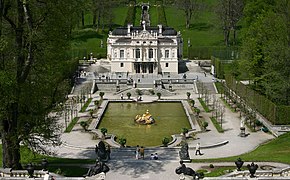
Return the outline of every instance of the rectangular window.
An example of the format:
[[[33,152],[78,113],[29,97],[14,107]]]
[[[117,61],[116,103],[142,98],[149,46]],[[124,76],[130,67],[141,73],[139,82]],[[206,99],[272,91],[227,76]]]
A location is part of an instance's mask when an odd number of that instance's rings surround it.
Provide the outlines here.
[[[165,58],[169,58],[169,50],[165,50]]]
[[[149,49],[149,57],[150,59],[153,58],[153,49]]]
[[[136,57],[136,58],[140,58],[140,49],[136,49],[136,55],[135,53]]]
[[[124,58],[124,50],[120,50],[120,58]]]
[[[124,67],[124,64],[122,63],[120,63],[120,67]]]
[[[169,63],[167,63],[166,62],[165,67],[168,67],[169,65]]]

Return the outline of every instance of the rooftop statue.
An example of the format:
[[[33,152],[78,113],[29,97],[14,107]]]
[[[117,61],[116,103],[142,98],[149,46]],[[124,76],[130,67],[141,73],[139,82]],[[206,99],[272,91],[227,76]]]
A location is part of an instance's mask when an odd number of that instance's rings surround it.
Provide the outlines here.
[[[142,115],[136,115],[135,120],[136,123],[141,124],[151,124],[155,123],[155,121],[151,114],[150,115],[149,110],[147,110],[146,113],[141,116]]]

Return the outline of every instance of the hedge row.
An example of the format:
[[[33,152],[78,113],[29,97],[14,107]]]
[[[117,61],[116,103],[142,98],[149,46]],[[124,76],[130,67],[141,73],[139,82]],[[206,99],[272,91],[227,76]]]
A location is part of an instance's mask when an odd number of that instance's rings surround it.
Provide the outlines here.
[[[222,60],[230,60],[237,59],[238,57],[238,49],[235,47],[216,46],[212,46],[194,47],[192,46],[188,48],[188,57],[191,59],[210,59],[212,55],[213,56]]]
[[[164,26],[167,26],[167,22],[165,13],[164,6],[162,5],[157,5],[157,10],[158,24],[160,24]]]
[[[255,91],[249,87],[236,80],[231,76],[230,75],[226,75],[226,83],[229,88],[236,92],[236,94],[246,101],[246,102],[251,108],[255,109],[275,125],[285,125],[290,123],[289,119],[290,113],[290,106],[279,106],[274,103],[268,99],[264,96]]]
[[[127,15],[124,23],[124,26],[128,26],[126,25],[130,24],[134,25],[135,20],[136,8],[134,3],[132,2],[134,1],[131,1],[128,7]]]

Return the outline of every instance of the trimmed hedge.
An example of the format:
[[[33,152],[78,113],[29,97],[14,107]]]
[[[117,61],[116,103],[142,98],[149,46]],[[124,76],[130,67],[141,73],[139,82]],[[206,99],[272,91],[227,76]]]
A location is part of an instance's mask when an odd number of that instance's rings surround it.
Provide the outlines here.
[[[225,76],[227,86],[231,89],[236,92],[236,94],[246,101],[247,105],[261,113],[262,115],[275,125],[283,125],[290,124],[289,115],[290,117],[290,106],[287,106],[277,105],[265,97],[254,90],[238,81],[235,80],[232,76],[228,75]]]

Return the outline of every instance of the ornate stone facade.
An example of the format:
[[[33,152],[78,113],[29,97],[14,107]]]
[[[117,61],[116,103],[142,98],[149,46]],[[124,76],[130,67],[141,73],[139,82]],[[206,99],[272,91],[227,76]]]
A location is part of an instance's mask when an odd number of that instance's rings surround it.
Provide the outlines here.
[[[146,74],[149,73],[157,74],[166,73],[178,73],[178,60],[182,59],[182,41],[181,34],[177,32],[172,28],[159,25],[156,27],[150,26],[146,27],[146,23],[143,21],[142,26],[134,27],[131,24],[126,27],[120,27],[110,32],[107,41],[107,57],[111,62],[111,71],[119,73],[119,72],[142,73]]]

